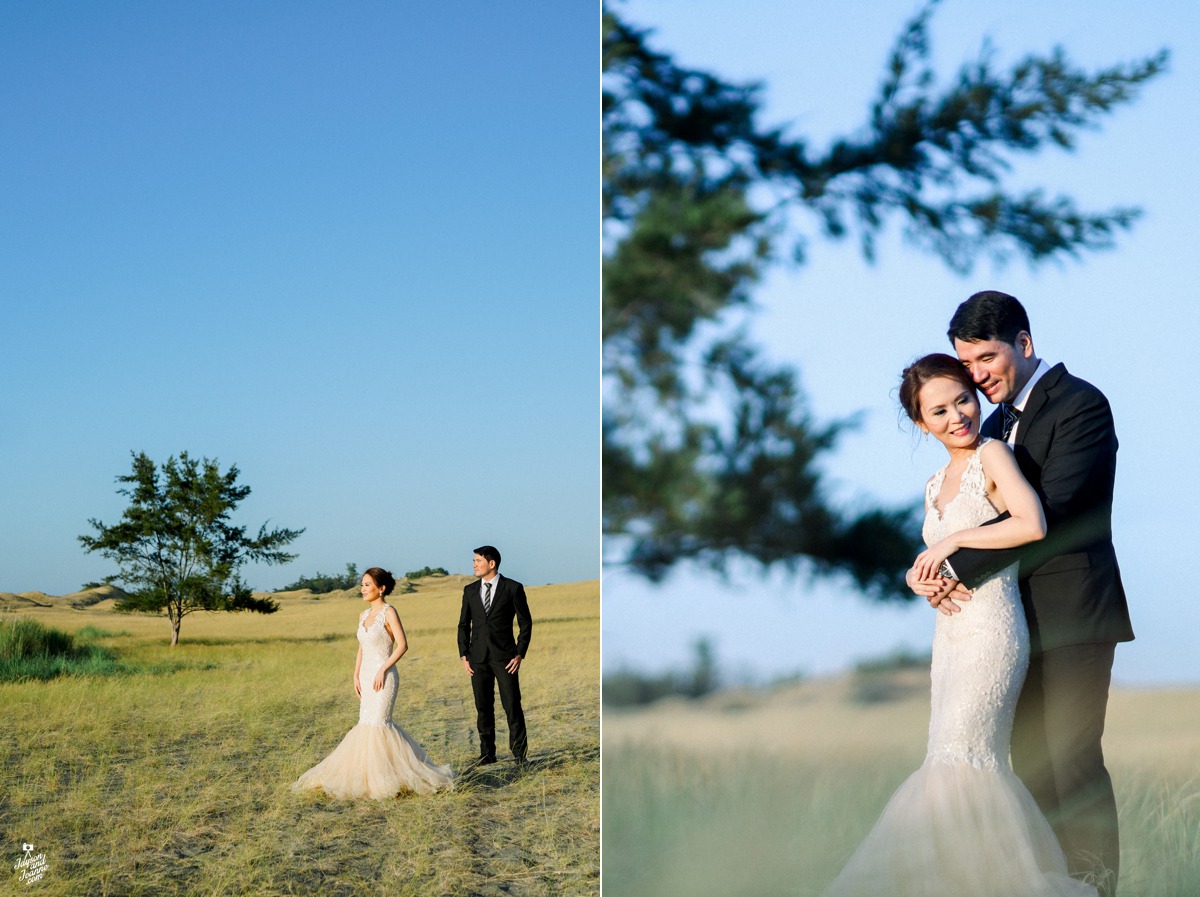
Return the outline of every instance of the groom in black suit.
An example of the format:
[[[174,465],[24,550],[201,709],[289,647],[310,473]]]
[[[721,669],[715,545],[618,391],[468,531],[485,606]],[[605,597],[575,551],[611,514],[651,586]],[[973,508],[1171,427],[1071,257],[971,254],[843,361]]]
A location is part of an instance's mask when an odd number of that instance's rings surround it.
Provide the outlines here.
[[[458,647],[466,672],[471,678],[476,708],[482,765],[496,761],[495,690],[498,686],[508,725],[510,749],[518,765],[524,767],[527,757],[527,737],[518,672],[531,640],[532,620],[523,584],[499,574],[500,552],[491,545],[475,549],[473,564],[474,574],[481,578],[464,588],[458,631]],[[518,637],[513,639],[514,616],[518,624]]]
[[[955,600],[970,600],[967,590],[1018,558],[1020,588],[1031,637],[1031,663],[1017,708],[1012,745],[1012,763],[1054,828],[1074,877],[1094,876],[1102,895],[1115,895],[1119,858],[1117,816],[1111,781],[1105,768],[1101,742],[1116,643],[1134,638],[1112,539],[1111,517],[1118,442],[1108,401],[1096,387],[1068,373],[1062,363],[1051,367],[1035,355],[1027,314],[1015,297],[989,290],[973,295],[956,310],[947,332],[959,357],[988,401],[999,406],[981,426],[981,435],[1007,441],[1024,475],[1039,495],[1048,525],[1045,540],[1011,550],[959,549],[942,572],[953,592],[929,601],[944,611],[957,611]]]

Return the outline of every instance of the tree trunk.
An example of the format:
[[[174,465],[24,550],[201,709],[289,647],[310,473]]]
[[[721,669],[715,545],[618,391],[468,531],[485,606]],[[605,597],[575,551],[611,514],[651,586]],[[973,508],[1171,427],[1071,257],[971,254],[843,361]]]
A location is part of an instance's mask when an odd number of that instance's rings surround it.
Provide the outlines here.
[[[172,630],[171,635],[170,647],[174,648],[178,644],[180,627],[182,618],[182,612],[181,608],[168,607],[168,612]]]

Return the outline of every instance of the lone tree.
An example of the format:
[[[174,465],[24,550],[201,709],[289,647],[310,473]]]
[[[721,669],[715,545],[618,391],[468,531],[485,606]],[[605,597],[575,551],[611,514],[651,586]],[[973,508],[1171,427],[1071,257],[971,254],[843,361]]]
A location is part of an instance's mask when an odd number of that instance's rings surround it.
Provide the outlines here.
[[[880,87],[860,129],[821,148],[758,122],[760,84],[732,84],[706,71],[686,68],[649,45],[648,34],[604,10],[603,187],[605,257],[603,268],[603,524],[609,557],[653,581],[662,578],[676,563],[690,559],[721,571],[733,556],[848,575],[869,595],[911,598],[898,576],[916,553],[917,533],[913,507],[846,511],[829,502],[816,463],[849,424],[815,422],[808,413],[795,370],[764,358],[730,314],[748,308],[753,286],[767,265],[789,258],[802,263],[806,239],[856,237],[867,261],[875,257],[877,236],[889,221],[898,221],[909,244],[940,257],[953,271],[967,272],[978,256],[1023,256],[1032,264],[1110,247],[1139,214],[1133,207],[1084,212],[1070,198],[1033,190],[1017,193],[1003,186],[1012,157],[1052,146],[1072,150],[1077,132],[1091,128],[1166,68],[1167,52],[1095,72],[1080,71],[1058,47],[1048,57],[1028,56],[1004,71],[988,46],[941,88],[930,63],[928,25],[936,0],[906,23],[886,63]]]
[[[252,611],[271,614],[279,608],[275,600],[254,597],[237,572],[245,562],[286,563],[296,557],[281,550],[304,531],[277,529],[268,532],[264,523],[255,538],[247,537],[246,528],[231,525],[230,515],[252,489],[236,483],[239,472],[235,464],[222,474],[216,459],[194,460],[184,451],[177,460],[173,455],[159,469],[145,453],[133,454],[132,473],[116,477],[118,482],[129,485],[116,491],[131,498],[119,524],[108,526],[93,518],[88,521],[98,534],[78,537],[88,552],[96,551],[118,563],[121,571],[104,581],[120,583],[129,596],[117,603],[120,611],[166,612],[171,624],[171,646],[176,646],[183,617],[196,611]]]

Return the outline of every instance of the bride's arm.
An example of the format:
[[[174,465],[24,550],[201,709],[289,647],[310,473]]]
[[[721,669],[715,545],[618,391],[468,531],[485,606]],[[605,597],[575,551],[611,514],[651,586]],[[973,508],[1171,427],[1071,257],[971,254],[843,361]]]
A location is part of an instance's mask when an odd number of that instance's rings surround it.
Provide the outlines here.
[[[993,441],[983,448],[981,457],[984,473],[995,483],[1003,505],[999,510],[1009,512],[1010,517],[997,523],[961,531],[949,537],[957,547],[982,548],[1011,548],[1045,538],[1047,528],[1043,509],[1037,494],[1022,474],[1010,448],[999,441]]]
[[[1018,546],[1043,539],[1047,531],[1043,509],[1036,493],[1023,476],[1010,449],[1004,443],[994,440],[982,448],[980,458],[985,475],[995,483],[1001,499],[1010,516],[996,523],[963,530],[955,533],[921,553],[914,564],[921,578],[929,578],[936,573],[942,562],[960,548],[1004,549]]]
[[[358,650],[355,666],[354,675],[354,685],[356,694],[361,700],[361,695],[360,672],[362,660],[362,648],[360,643]]]
[[[393,651],[377,672],[373,685],[376,691],[382,690],[386,672],[406,653],[408,645],[405,633],[397,612],[389,605],[385,610],[385,626],[393,638]]]

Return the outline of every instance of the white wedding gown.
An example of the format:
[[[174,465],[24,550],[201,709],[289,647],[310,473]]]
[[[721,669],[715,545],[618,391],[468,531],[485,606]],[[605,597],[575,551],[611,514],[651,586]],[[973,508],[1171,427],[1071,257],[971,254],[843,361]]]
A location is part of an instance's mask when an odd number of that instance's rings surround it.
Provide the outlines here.
[[[427,794],[452,785],[451,767],[434,765],[422,747],[401,728],[392,722],[392,713],[397,696],[399,676],[395,664],[387,671],[383,688],[375,692],[373,685],[377,672],[392,652],[393,641],[384,623],[387,605],[376,614],[369,628],[363,625],[369,610],[360,615],[357,635],[362,651],[359,679],[361,688],[359,721],[329,756],[301,776],[291,787],[298,791],[319,789],[338,799],[368,798],[385,799],[407,792]]]
[[[1029,661],[1029,637],[1018,589],[1015,564],[980,585],[956,615],[936,614],[932,659],[931,715],[926,760],[893,794],[877,823],[821,897],[1097,897],[1096,888],[1070,878],[1054,833],[1009,762],[1009,748],[1016,705]],[[959,493],[940,514],[935,503],[947,468],[939,470],[927,487],[927,511],[922,535],[929,546],[954,532],[980,525],[997,515],[986,494],[985,479],[978,449],[968,462]]]

